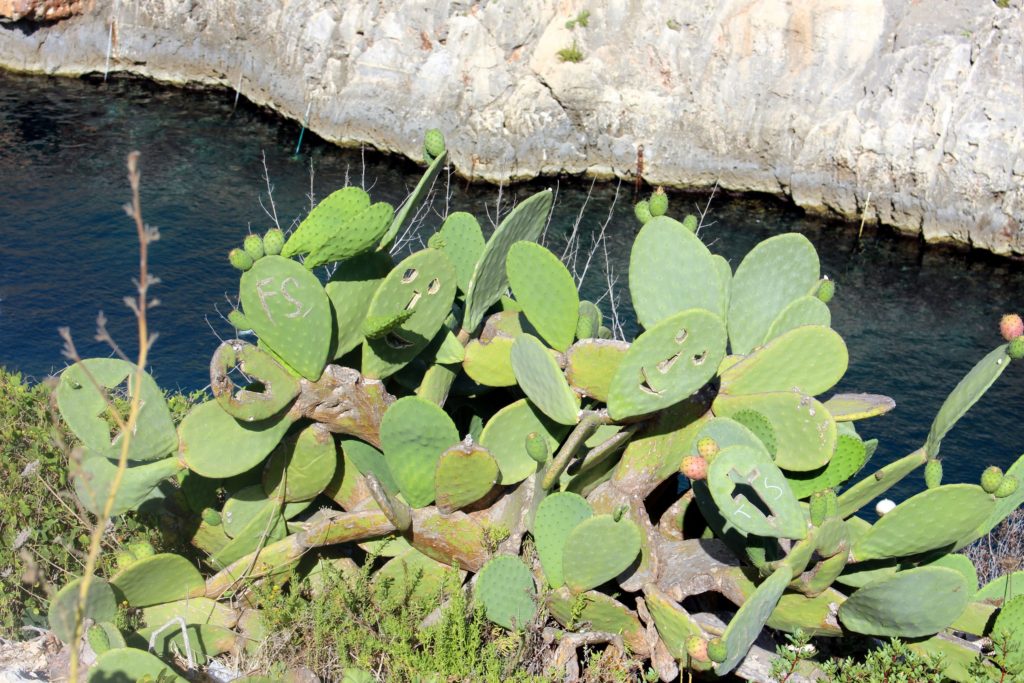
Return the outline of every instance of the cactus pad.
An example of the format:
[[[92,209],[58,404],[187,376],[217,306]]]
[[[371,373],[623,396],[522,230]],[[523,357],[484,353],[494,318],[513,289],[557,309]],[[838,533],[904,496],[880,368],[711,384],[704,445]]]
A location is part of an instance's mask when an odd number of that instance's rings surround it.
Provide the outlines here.
[[[470,378],[481,385],[495,387],[515,386],[516,382],[515,374],[512,368],[511,354],[513,342],[512,338],[500,336],[496,336],[487,341],[476,339],[469,342],[465,348],[465,357],[463,361],[463,369]]]
[[[234,476],[250,469],[263,460],[275,447],[293,422],[288,416],[270,420],[242,423],[228,415],[216,401],[209,401],[193,407],[179,425],[180,454],[190,470],[205,477],[214,479]]]
[[[557,363],[548,350],[538,339],[528,334],[522,334],[516,338],[512,346],[511,355],[512,366],[519,386],[530,400],[546,415],[559,424],[572,425],[577,422],[580,408],[580,398],[570,387]]]
[[[824,468],[808,472],[788,473],[787,477],[790,487],[797,498],[805,498],[816,492],[839,486],[858,472],[867,460],[867,453],[865,445],[858,437],[846,434],[838,435],[835,453]]]
[[[334,262],[347,260],[370,251],[377,245],[394,220],[394,208],[386,202],[378,202],[351,216],[347,216],[338,225],[332,234],[310,251],[304,262],[304,266],[308,269]]]
[[[796,299],[782,310],[774,320],[761,343],[766,343],[798,327],[809,325],[831,327],[831,312],[827,305],[815,296],[804,296]]]
[[[48,614],[49,629],[65,644],[70,644],[74,635],[76,614],[79,601],[81,578],[76,578],[61,588],[51,599]],[[117,601],[114,591],[106,581],[94,576],[90,581],[82,619],[91,619],[97,622],[113,622],[117,614]]]
[[[728,650],[725,659],[711,658],[720,661],[715,668],[718,675],[723,675],[733,670],[746,655],[777,605],[784,591],[793,577],[789,567],[780,567],[753,592],[743,603],[730,621],[721,638]]]
[[[182,556],[173,554],[159,554],[139,560],[113,577],[110,582],[116,588],[131,607],[139,608],[181,600],[204,593],[205,585],[203,577],[191,562]]]
[[[458,287],[461,292],[466,293],[476,265],[486,244],[478,220],[472,215],[465,212],[455,212],[448,215],[436,236],[440,241],[438,248],[447,255],[455,267]]]
[[[556,589],[564,584],[563,571],[563,555],[567,539],[572,531],[583,521],[593,516],[593,510],[584,498],[574,493],[562,492],[547,496],[539,505],[534,520],[533,535],[539,558],[549,586]]]
[[[488,619],[494,623],[508,629],[523,630],[533,619],[537,611],[536,596],[536,589],[531,572],[519,557],[511,555],[499,555],[488,561],[477,575],[477,582],[475,588],[475,596],[483,605]]]
[[[665,319],[639,336],[626,354],[613,378],[609,393],[608,408],[612,418],[619,420],[652,412],[678,403],[699,389],[712,378],[725,354],[726,329],[719,317],[705,310],[691,309]]]
[[[319,280],[295,261],[278,256],[265,256],[243,274],[240,283],[240,298],[246,319],[261,341],[290,367],[306,378],[315,381],[319,378],[328,359],[333,325],[330,303]]]
[[[521,399],[504,407],[489,419],[481,432],[479,442],[488,449],[497,462],[501,473],[501,485],[515,484],[525,479],[536,471],[538,463],[528,454],[526,447],[526,438],[529,434],[536,433],[542,438],[548,453],[553,452],[558,446],[566,431],[565,427],[551,421],[525,399]]]
[[[970,594],[963,576],[955,570],[943,567],[931,567],[925,566],[900,572],[858,589],[839,607],[838,617],[843,626],[852,631],[869,635],[911,637],[931,635],[949,626],[962,613],[968,602]]]
[[[338,459],[333,435],[321,424],[313,424],[302,430],[297,436],[286,438],[272,453],[263,476],[263,487],[267,495],[288,502],[305,501],[314,498],[324,490],[333,478]]]
[[[100,655],[89,671],[87,683],[107,683],[111,681],[139,681],[148,680],[172,683],[186,683],[186,679],[179,676],[166,664],[156,656],[144,650],[135,648],[113,648]]]
[[[707,482],[714,501],[724,517],[742,531],[762,536],[801,539],[807,535],[806,520],[797,500],[793,495],[782,473],[763,451],[744,446],[732,446],[721,450],[710,465]]]
[[[570,385],[584,396],[591,397],[603,402],[607,402],[613,378],[618,368],[630,347],[626,342],[588,338],[572,345],[566,355],[566,367],[565,374]]]
[[[775,338],[723,372],[721,376],[722,391],[731,394],[744,394],[780,391],[795,391],[812,396],[820,394],[833,387],[842,377],[848,367],[848,352],[842,338],[831,328],[820,326],[802,326]]]
[[[746,446],[762,452],[766,455],[771,456],[762,439],[743,424],[732,419],[728,418],[715,417],[703,424],[695,439],[695,443],[707,438],[713,440],[718,448],[716,455],[722,450],[731,446]]]
[[[602,324],[603,318],[600,308],[592,302],[583,300],[580,303],[578,310],[578,319],[576,333],[576,338],[580,340],[593,338],[597,338]]]
[[[87,449],[100,456],[116,459],[120,456],[122,433],[113,434],[105,416],[108,410],[106,400],[93,383],[93,379],[106,392],[127,382],[127,398],[140,394],[140,408],[135,430],[129,446],[128,459],[132,461],[149,461],[166,456],[177,447],[177,437],[168,407],[162,393],[150,375],[143,372],[139,384],[135,382],[135,366],[119,359],[89,359],[67,368],[62,374],[56,393],[58,407],[65,422]]]
[[[895,401],[887,396],[861,393],[862,394],[837,394],[828,399],[823,404],[837,422],[847,422],[865,419],[886,414],[895,407]]]
[[[469,439],[446,450],[441,455],[436,466],[434,484],[438,509],[444,514],[466,507],[478,501],[491,491],[500,478],[498,464],[486,448],[475,444]]]
[[[383,454],[372,446],[361,441],[350,439],[346,439],[339,442],[344,454],[354,465],[359,472],[365,475],[374,475],[387,491],[392,494],[396,494],[400,491],[391,473]]]
[[[567,350],[575,338],[580,303],[575,281],[567,269],[556,256],[544,247],[534,243],[525,241],[514,244],[509,250],[506,262],[508,280],[513,293],[524,314],[540,335],[552,348],[563,352]]]
[[[386,253],[374,252],[358,256],[339,264],[324,288],[333,308],[334,315],[335,337],[332,344],[331,358],[338,358],[357,347],[363,340],[362,327],[375,292],[393,266],[390,256]]]
[[[416,186],[397,211],[393,220],[380,241],[376,251],[387,251],[398,236],[410,217],[415,215],[416,211],[429,194],[438,175],[447,162],[448,156],[445,151],[432,160]]]
[[[698,623],[691,617],[689,613],[653,584],[648,584],[644,589],[644,594],[646,605],[660,637],[672,656],[678,660],[684,660],[688,654],[687,643],[690,638],[702,638],[702,631]],[[706,650],[703,657],[706,661]]]
[[[941,406],[932,424],[924,449],[930,457],[938,456],[942,439],[956,423],[981,397],[1003,372],[1009,363],[1005,344],[996,348],[975,365],[969,373],[960,381]]]
[[[319,247],[352,217],[362,212],[370,206],[370,196],[360,188],[350,186],[335,191],[322,200],[317,205],[295,230],[284,244],[280,254],[285,257],[308,253]]]
[[[265,351],[239,340],[231,340],[222,343],[215,353],[211,362],[211,388],[218,403],[225,412],[238,420],[251,421],[268,419],[285,409],[298,396],[300,389],[298,380]],[[260,390],[253,390],[252,385],[236,390],[229,374],[237,366],[245,376],[253,380]]]
[[[435,499],[434,478],[437,463],[444,451],[460,441],[456,427],[449,416],[435,404],[418,397],[410,396],[398,400],[390,406],[382,419],[380,433],[385,460],[392,475],[407,503],[414,508],[425,507]]]
[[[641,532],[635,523],[625,517],[616,521],[612,515],[605,514],[591,517],[581,522],[572,529],[565,541],[563,551],[562,572],[565,583],[574,592],[582,592],[596,587],[614,578],[631,566],[640,552]]]
[[[177,458],[170,457],[160,460],[136,464],[129,464],[122,477],[118,486],[111,514],[118,515],[132,509],[136,509],[152,497],[160,494],[156,487],[163,481],[180,472],[182,467]],[[90,454],[87,450],[75,474],[74,485],[76,495],[85,508],[94,514],[101,514],[113,485],[118,468],[116,462],[104,457]]]

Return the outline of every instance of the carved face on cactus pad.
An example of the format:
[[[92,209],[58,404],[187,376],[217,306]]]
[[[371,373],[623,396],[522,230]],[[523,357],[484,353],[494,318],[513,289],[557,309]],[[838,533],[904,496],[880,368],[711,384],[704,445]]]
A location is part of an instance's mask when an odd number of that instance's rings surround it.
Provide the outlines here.
[[[797,500],[791,492],[783,474],[764,451],[744,446],[734,446],[722,450],[711,464],[708,471],[708,485],[716,504],[726,518],[738,528],[746,532],[764,536],[798,539],[805,537],[807,532],[804,515]]]

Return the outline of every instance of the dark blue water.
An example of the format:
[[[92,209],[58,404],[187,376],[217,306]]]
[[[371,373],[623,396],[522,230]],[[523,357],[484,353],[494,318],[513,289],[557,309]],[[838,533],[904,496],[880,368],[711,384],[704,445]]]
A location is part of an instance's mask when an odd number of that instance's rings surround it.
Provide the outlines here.
[[[273,224],[260,204],[270,208],[264,178],[264,154],[279,222],[286,228],[308,210],[311,179],[314,197],[322,197],[349,181],[369,187],[374,198],[398,204],[420,176],[415,165],[390,157],[337,148],[306,135],[300,159],[291,158],[300,129],[243,102],[233,111],[233,93],[171,90],[136,81],[93,82],[0,75],[0,364],[40,379],[63,366],[58,326],[70,326],[82,356],[109,354],[93,339],[96,311],[105,310],[111,331],[129,354],[135,353],[134,322],[122,303],[138,266],[134,228],[120,207],[130,197],[123,162],[129,150],[141,150],[143,209],[148,222],[159,227],[162,237],[152,250],[152,270],[163,282],[152,292],[162,300],[150,320],[160,336],[152,352],[152,372],[163,387],[197,388],[206,385],[208,357],[231,328],[221,318],[237,288],[237,274],[226,263],[226,254],[250,229],[262,231]],[[840,390],[886,393],[899,405],[891,415],[861,424],[861,434],[882,439],[876,465],[905,454],[924,442],[932,417],[951,388],[999,340],[998,321],[1002,312],[1024,309],[1024,264],[934,246],[869,228],[859,242],[856,226],[807,216],[782,203],[763,198],[728,197],[719,192],[712,201],[705,238],[735,265],[756,242],[783,231],[802,231],[818,246],[824,271],[839,282],[833,306],[833,325],[848,342],[852,366]],[[1024,449],[1024,363],[1016,363],[943,443],[947,478],[975,480],[987,463],[1009,466]],[[625,288],[628,248],[634,232],[631,188],[623,186],[616,200],[616,185],[566,179],[559,184],[557,206],[547,243],[559,252],[582,206],[584,245],[612,213],[608,245],[627,333],[633,333]],[[451,206],[475,213],[486,226],[494,211],[497,189],[451,179]],[[583,292],[595,298],[605,289],[603,261],[596,260]],[[674,214],[706,203],[708,193],[671,195]],[[555,182],[550,180],[504,189],[502,206]],[[427,215],[426,226],[436,226],[436,216]]]

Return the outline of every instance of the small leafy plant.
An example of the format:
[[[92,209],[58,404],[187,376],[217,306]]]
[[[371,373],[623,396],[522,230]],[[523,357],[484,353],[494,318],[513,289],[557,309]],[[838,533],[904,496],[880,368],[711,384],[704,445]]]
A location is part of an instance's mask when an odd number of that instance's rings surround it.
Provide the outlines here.
[[[571,45],[561,49],[556,53],[560,61],[571,63],[580,63],[585,57],[577,41],[574,40]]]

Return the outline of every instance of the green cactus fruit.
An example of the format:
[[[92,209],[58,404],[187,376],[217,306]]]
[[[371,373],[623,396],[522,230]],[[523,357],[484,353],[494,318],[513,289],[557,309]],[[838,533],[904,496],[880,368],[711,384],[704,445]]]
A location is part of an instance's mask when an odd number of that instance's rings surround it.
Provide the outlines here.
[[[513,370],[520,387],[526,395],[541,411],[552,420],[562,425],[573,425],[577,423],[580,409],[580,398],[570,387],[562,371],[549,351],[540,340],[530,334],[522,334],[516,338],[512,346],[511,359]]]
[[[259,235],[251,234],[245,237],[243,244],[244,251],[251,257],[254,262],[265,256],[265,247],[262,239]]]
[[[925,466],[924,477],[925,483],[927,488],[932,489],[941,485],[943,474],[943,468],[941,462],[937,459],[929,459]]]
[[[634,212],[635,216],[642,226],[644,225],[652,219],[653,215],[650,209],[649,202],[648,200],[641,200],[634,205]]]
[[[602,325],[598,331],[597,338],[604,340],[610,340],[614,338],[614,335],[611,329],[607,327]]]
[[[1013,494],[1018,489],[1019,483],[1018,479],[1012,475],[1005,475],[999,485],[993,493],[996,498],[999,499],[1005,498]]]
[[[668,199],[663,187],[658,187],[648,200],[650,214],[654,217],[664,216],[667,211],[668,207]]]
[[[125,551],[120,551],[115,554],[115,563],[118,569],[125,569],[131,566],[136,561],[136,557],[131,552],[124,550]]]
[[[524,630],[532,621],[537,611],[536,588],[533,577],[529,569],[519,557],[511,555],[498,555],[487,562],[477,575],[477,580],[474,593],[476,597],[484,607],[487,618],[495,624],[511,630]]]
[[[974,366],[970,372],[960,381],[941,406],[932,424],[925,446],[925,451],[929,457],[936,457],[939,453],[942,439],[957,422],[984,394],[999,377],[1009,364],[1006,345],[997,347]]]
[[[230,264],[236,269],[245,272],[251,269],[254,265],[254,261],[251,255],[244,250],[239,248],[235,248],[230,251],[228,256]]]
[[[491,491],[500,479],[498,464],[487,449],[473,443],[470,437],[462,442],[444,451],[438,460],[435,471],[434,484],[436,495],[436,505],[443,514],[449,514],[479,501]]]
[[[201,519],[203,523],[216,527],[222,525],[222,518],[220,512],[213,508],[203,508],[201,515]]]
[[[708,658],[712,661],[718,663],[725,662],[728,656],[728,650],[725,641],[721,638],[714,638],[707,642],[706,653]]]
[[[984,470],[981,476],[981,487],[988,493],[994,493],[999,488],[1004,476],[1003,471],[998,466],[990,466]]]
[[[694,456],[690,455],[683,457],[680,466],[680,472],[690,479],[697,481],[706,479],[708,466],[708,461],[701,455]]]
[[[580,394],[603,402],[607,402],[613,378],[630,347],[627,343],[621,341],[591,338],[582,340],[571,346],[566,354],[565,375],[570,385]]]
[[[333,478],[338,457],[333,436],[322,424],[314,423],[293,437],[289,436],[272,452],[263,475],[263,489],[267,495],[288,503],[313,499],[324,490]]]
[[[438,243],[428,243],[429,247],[442,250],[455,266],[458,289],[463,293],[467,292],[476,264],[484,250],[485,240],[479,223],[475,217],[465,212],[453,212],[447,217],[438,232],[431,236],[431,242],[436,239]]]
[[[699,455],[710,462],[718,453],[720,449],[718,444],[715,439],[709,436],[705,436],[697,441],[697,449]]]
[[[435,404],[415,396],[407,396],[390,405],[381,422],[380,433],[382,447],[388,468],[406,501],[412,507],[419,508],[430,504],[435,498],[435,470],[442,453],[460,441],[455,425],[447,414]]]
[[[280,255],[286,240],[284,233],[280,228],[272,228],[265,233],[263,237],[262,244],[265,255]]]
[[[147,558],[152,557],[156,554],[154,546],[146,540],[131,543],[128,547],[128,551],[138,560],[142,560]]]
[[[591,301],[580,301],[578,312],[578,319],[575,336],[577,340],[591,339],[597,337],[602,323],[602,315],[599,307]]]
[[[616,522],[612,515],[605,514],[591,517],[581,522],[572,529],[565,542],[562,564],[563,577],[567,586],[574,592],[582,592],[598,586],[614,578],[630,567],[640,551],[641,541],[641,531],[634,522],[624,517]]]
[[[298,380],[266,351],[238,340],[231,340],[220,344],[211,361],[211,389],[220,407],[228,414],[240,421],[251,422],[272,418],[291,404],[301,391]],[[230,375],[236,367],[251,381],[250,385],[237,391]]]
[[[509,250],[506,261],[507,275],[511,289],[525,316],[541,337],[553,348],[562,352],[566,351],[575,339],[580,303],[574,278],[558,257],[542,246],[526,241],[514,244]]]
[[[1006,352],[1011,360],[1018,360],[1024,357],[1024,337],[1018,337],[1008,343]]]
[[[720,289],[719,266],[703,242],[674,219],[662,216],[651,220],[638,232],[631,249],[629,271],[629,291],[638,320],[646,329],[651,329],[667,318],[687,309],[706,309],[724,320],[725,314],[723,293]]]
[[[682,224],[688,231],[692,233],[696,233],[699,228],[699,220],[697,216],[691,214],[686,216],[682,223]]]
[[[810,515],[811,521],[814,526],[820,527],[827,519],[835,516],[838,510],[836,494],[832,489],[825,489],[827,490],[815,492],[811,497],[809,502],[810,508]]]
[[[129,567],[118,572],[110,582],[120,593],[130,606],[139,608],[184,599],[197,594],[202,594],[205,585],[202,576],[192,563],[184,557],[175,554],[165,553],[139,559]]]
[[[843,626],[852,631],[869,635],[909,638],[934,634],[953,623],[967,605],[970,595],[963,575],[956,570],[944,567],[924,566],[899,572],[890,577],[877,580],[855,591],[839,608],[838,617]]]
[[[540,464],[546,463],[551,454],[544,437],[539,432],[530,432],[526,437],[525,445],[527,454],[536,462]]]
[[[226,413],[216,401],[208,401],[192,408],[179,425],[179,436],[182,445],[180,455],[189,470],[202,476],[214,479],[230,477],[246,472],[265,459],[279,442],[295,419],[287,416],[254,422],[240,422]]]
[[[371,340],[378,340],[393,332],[409,319],[414,314],[413,310],[408,309],[399,312],[380,316],[367,316],[362,323],[362,331],[365,338]]]
[[[699,389],[713,377],[725,353],[726,332],[722,320],[706,310],[692,309],[668,317],[639,336],[627,352],[614,376],[609,393],[608,408],[613,419],[619,420],[656,411],[678,403]]]
[[[74,634],[79,601],[81,578],[76,578],[61,588],[51,600],[48,615],[49,628],[64,644],[70,644]],[[96,622],[114,622],[117,612],[117,600],[114,592],[109,583],[97,577],[93,577],[90,582],[85,602],[85,608],[81,615],[83,619],[91,619]]]
[[[710,661],[709,652],[709,641],[703,637],[698,635],[694,635],[687,638],[685,645],[687,654],[695,660],[701,662],[705,662]],[[720,657],[719,661],[725,660],[725,655],[720,651],[717,653]]]
[[[825,275],[820,282],[816,290],[815,295],[820,301],[826,304],[830,303],[834,296],[835,290],[835,282],[826,276]]]
[[[154,655],[144,650],[131,647],[111,648],[99,656],[89,671],[87,683],[106,683],[112,681],[157,681],[171,683],[186,683],[186,679],[175,674],[170,666]]]
[[[790,491],[784,477],[765,452],[745,446],[732,446],[721,450],[708,469],[707,485],[718,508],[723,516],[741,531],[762,536],[801,539],[808,535],[804,514],[797,500]],[[748,500],[748,495],[757,495],[760,501]],[[765,514],[762,509],[767,509],[771,514]]]
[[[340,231],[357,215],[370,206],[370,196],[361,188],[349,186],[335,191],[319,202],[289,237],[284,244],[280,256],[290,257],[311,252],[322,244],[335,233]]]
[[[446,150],[446,146],[443,133],[438,128],[432,128],[425,131],[423,143],[425,155],[428,162],[443,155]]]
[[[415,253],[405,259],[392,270],[376,290],[367,313],[367,319],[375,319],[398,314],[410,310],[414,313],[379,339],[367,339],[363,345],[362,370],[364,376],[379,379],[386,378],[404,367],[423,351],[442,327],[451,310],[456,292],[455,270],[449,259],[440,251],[427,249]]]
[[[515,243],[522,241],[536,241],[544,230],[552,202],[552,192],[548,190],[536,194],[518,204],[501,222],[486,244],[475,267],[466,293],[464,318],[462,327],[471,333],[479,326],[488,310],[499,301],[508,287],[507,271],[505,265],[509,251]]]
[[[237,330],[243,331],[246,330],[251,330],[252,326],[240,309],[232,309],[229,313],[227,317],[228,322]]]
[[[479,439],[480,444],[488,449],[497,462],[501,473],[501,485],[512,485],[520,482],[537,471],[538,463],[527,451],[526,435],[537,434],[542,438],[545,452],[552,453],[556,449],[567,432],[566,428],[549,419],[526,399],[521,399],[506,406],[493,415],[484,426]]]
[[[546,497],[541,502],[537,509],[532,532],[539,557],[548,585],[555,589],[564,585],[563,560],[566,543],[571,533],[579,524],[593,516],[593,511],[585,499],[575,493],[559,492]]]

